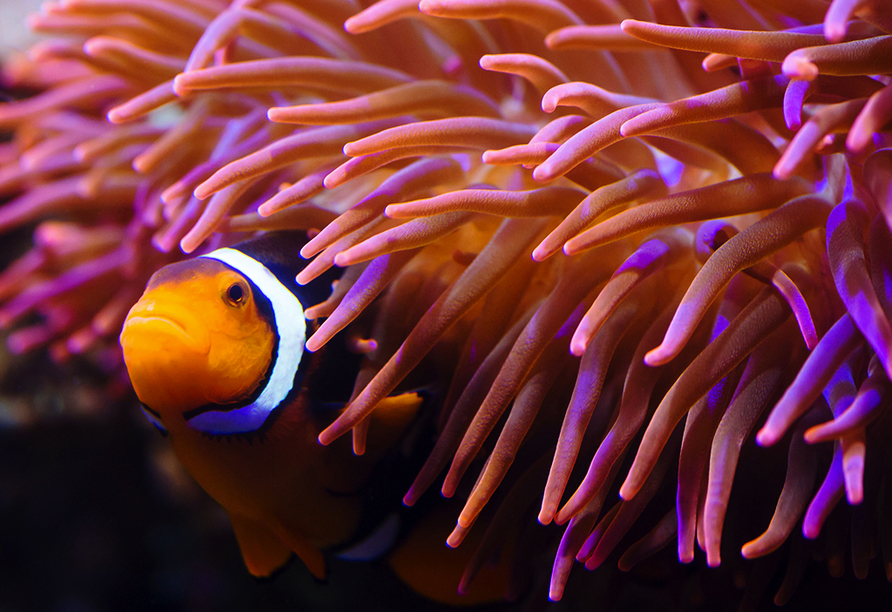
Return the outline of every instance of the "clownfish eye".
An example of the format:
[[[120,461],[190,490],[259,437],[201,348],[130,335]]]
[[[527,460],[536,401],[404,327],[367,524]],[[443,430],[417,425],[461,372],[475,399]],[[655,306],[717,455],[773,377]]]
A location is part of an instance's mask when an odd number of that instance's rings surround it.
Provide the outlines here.
[[[242,282],[237,282],[230,285],[226,290],[224,296],[226,301],[232,306],[240,306],[246,301],[248,294],[248,289]]]

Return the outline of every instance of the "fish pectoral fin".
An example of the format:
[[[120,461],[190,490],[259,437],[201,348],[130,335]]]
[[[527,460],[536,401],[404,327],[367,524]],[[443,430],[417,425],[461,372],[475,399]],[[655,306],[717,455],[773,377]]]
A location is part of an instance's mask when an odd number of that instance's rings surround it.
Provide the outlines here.
[[[292,550],[280,541],[272,531],[256,521],[237,515],[230,514],[229,518],[247,568],[252,575],[259,578],[269,577],[275,572],[286,565],[291,558]]]
[[[366,442],[366,453],[372,456],[376,456],[385,452],[399,440],[414,420],[424,400],[424,396],[418,392],[408,392],[399,395],[386,397],[377,406],[371,416],[371,421]]]
[[[316,579],[323,581],[326,577],[326,564],[322,551],[308,540],[303,534],[280,523],[275,530],[276,537],[283,543],[301,559]]]

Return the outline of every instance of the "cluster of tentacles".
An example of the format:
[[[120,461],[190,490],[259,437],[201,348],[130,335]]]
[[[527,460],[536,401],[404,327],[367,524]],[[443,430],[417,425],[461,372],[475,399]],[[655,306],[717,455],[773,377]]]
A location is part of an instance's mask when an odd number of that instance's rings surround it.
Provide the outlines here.
[[[449,544],[458,545],[487,505],[489,530],[461,586],[507,541],[534,522],[564,524],[548,594],[560,599],[574,558],[595,569],[622,543],[624,569],[676,539],[680,561],[692,561],[697,543],[713,567],[758,533],[724,525],[732,500],[736,468],[783,472],[760,463],[781,439],[789,448],[785,482],[756,494],[778,500],[770,525],[741,549],[747,559],[770,554],[788,540],[824,538],[821,551],[840,572],[845,538],[829,537],[825,521],[844,494],[852,508],[831,529],[850,530],[853,568],[859,577],[880,552],[892,580],[892,526],[892,468],[889,379],[892,375],[892,153],[892,35],[892,13],[878,0],[777,0],[726,1],[384,0],[366,7],[353,0],[63,0],[47,4],[29,25],[53,36],[5,66],[6,82],[39,94],[0,106],[0,126],[15,134],[0,150],[0,230],[37,222],[33,249],[0,276],[0,323],[7,328],[27,319],[8,339],[15,352],[48,344],[55,358],[106,348],[150,273],[169,260],[262,230],[301,227],[314,235],[301,254],[313,261],[296,280],[306,283],[334,264],[348,268],[328,301],[307,311],[326,320],[307,344],[315,351],[381,299],[373,320],[353,324],[356,349],[369,355],[349,408],[320,438],[323,444],[353,430],[355,449],[362,451],[365,419],[448,334],[464,330],[462,358],[450,365],[436,444],[404,501],[411,506],[446,471],[442,492],[468,496]],[[637,527],[641,513],[668,486],[677,492],[661,521]],[[405,329],[405,311],[419,290],[440,295],[412,329]],[[789,598],[808,554],[792,554],[778,602]],[[723,529],[741,540],[724,545]]]

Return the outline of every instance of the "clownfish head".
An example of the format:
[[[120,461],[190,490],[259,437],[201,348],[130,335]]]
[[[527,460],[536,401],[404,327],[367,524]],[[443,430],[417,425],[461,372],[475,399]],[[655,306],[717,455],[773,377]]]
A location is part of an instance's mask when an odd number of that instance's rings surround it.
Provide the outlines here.
[[[225,435],[257,432],[275,412],[293,397],[299,386],[310,355],[305,352],[307,325],[302,300],[316,299],[310,292],[299,296],[292,270],[263,263],[256,253],[241,246],[224,248],[200,257],[166,266],[152,276],[141,299],[129,311],[120,338],[127,370],[148,419],[165,433],[175,420],[203,433]]]

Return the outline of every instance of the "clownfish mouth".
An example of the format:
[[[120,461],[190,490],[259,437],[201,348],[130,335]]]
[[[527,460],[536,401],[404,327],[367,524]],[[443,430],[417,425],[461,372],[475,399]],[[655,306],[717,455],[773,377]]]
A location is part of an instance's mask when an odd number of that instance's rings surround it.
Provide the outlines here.
[[[128,316],[121,333],[121,343],[138,342],[144,340],[156,345],[161,344],[167,345],[176,344],[176,348],[200,354],[208,354],[210,347],[210,340],[207,332],[202,325],[196,322],[181,320],[185,317],[174,317],[167,313],[148,312],[144,310],[136,313],[132,312]]]

